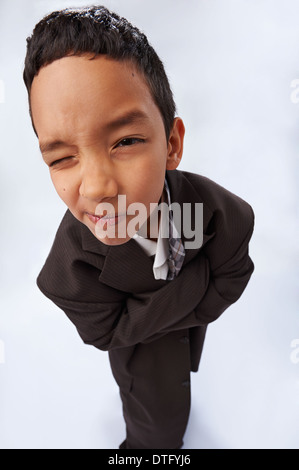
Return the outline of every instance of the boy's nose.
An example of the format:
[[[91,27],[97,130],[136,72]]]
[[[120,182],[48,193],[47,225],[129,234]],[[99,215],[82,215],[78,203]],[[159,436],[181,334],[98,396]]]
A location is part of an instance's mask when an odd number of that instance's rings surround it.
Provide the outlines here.
[[[104,199],[108,199],[116,197],[118,194],[118,186],[115,178],[110,168],[105,169],[105,165],[92,165],[94,166],[86,167],[83,169],[81,177],[80,194],[83,197],[94,201],[99,202]]]

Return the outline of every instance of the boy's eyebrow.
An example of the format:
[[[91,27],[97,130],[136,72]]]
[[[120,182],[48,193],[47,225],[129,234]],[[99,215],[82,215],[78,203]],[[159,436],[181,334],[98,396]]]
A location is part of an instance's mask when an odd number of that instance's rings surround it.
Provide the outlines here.
[[[104,127],[105,131],[113,130],[124,126],[138,122],[147,121],[149,120],[148,116],[140,110],[133,110],[119,117],[112,121],[107,123]],[[42,154],[48,153],[69,145],[65,142],[60,140],[55,140],[48,142],[40,143],[39,147]]]
[[[40,143],[39,147],[42,154],[48,153],[56,150],[67,145],[65,142],[59,140],[55,140],[50,142]]]
[[[111,130],[130,124],[135,123],[139,121],[146,121],[149,119],[147,115],[148,114],[146,114],[140,110],[132,110],[119,117],[112,121],[108,123],[104,126],[106,130]]]

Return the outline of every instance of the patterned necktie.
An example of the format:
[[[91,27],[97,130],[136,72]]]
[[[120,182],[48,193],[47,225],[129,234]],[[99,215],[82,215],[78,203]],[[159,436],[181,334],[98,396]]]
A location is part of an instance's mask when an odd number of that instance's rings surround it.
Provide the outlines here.
[[[169,269],[167,277],[167,280],[173,280],[179,273],[183,264],[184,259],[185,255],[185,250],[181,239],[178,234],[174,224],[172,212],[168,210],[169,218],[169,254],[168,263]],[[165,178],[165,186],[167,194],[168,206],[171,204],[169,187],[167,182]]]

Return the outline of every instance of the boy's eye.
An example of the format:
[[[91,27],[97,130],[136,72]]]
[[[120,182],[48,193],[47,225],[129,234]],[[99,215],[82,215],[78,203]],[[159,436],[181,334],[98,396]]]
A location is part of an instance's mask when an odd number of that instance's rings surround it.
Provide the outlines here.
[[[59,159],[58,159],[52,162],[52,163],[48,166],[53,167],[58,164],[64,161],[68,161],[66,160],[73,158],[70,156],[66,157],[63,158]]]
[[[130,137],[131,138],[125,138],[120,141],[116,146],[116,147],[120,147],[133,145],[137,143],[141,143],[145,141],[143,139]]]

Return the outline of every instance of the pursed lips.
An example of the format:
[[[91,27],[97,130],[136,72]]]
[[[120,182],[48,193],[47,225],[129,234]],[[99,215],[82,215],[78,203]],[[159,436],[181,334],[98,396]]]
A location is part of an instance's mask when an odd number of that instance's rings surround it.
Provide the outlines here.
[[[106,222],[109,225],[114,225],[125,218],[127,214],[106,214],[101,216],[86,212],[86,214],[91,221],[96,224],[99,223],[103,226]]]

